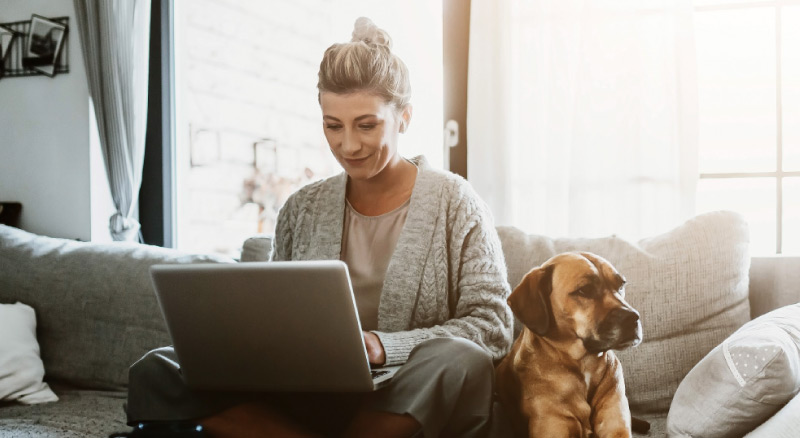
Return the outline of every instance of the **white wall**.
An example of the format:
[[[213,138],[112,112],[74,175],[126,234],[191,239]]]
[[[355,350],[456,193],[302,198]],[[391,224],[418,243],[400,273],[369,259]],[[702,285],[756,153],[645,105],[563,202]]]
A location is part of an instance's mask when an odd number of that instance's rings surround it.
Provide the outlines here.
[[[3,0],[0,10],[0,22],[9,22],[27,19],[34,13],[47,17],[69,16],[69,73],[57,75],[53,78],[42,76],[0,79],[0,200],[21,202],[23,207],[20,226],[24,229],[38,234],[82,240],[104,240],[101,232],[92,232],[93,203],[96,217],[100,216],[99,212],[108,208],[110,194],[99,185],[92,191],[92,177],[97,185],[104,183],[98,180],[105,177],[101,160],[91,160],[90,137],[89,99],[85,69],[74,10],[73,1],[31,0]]]

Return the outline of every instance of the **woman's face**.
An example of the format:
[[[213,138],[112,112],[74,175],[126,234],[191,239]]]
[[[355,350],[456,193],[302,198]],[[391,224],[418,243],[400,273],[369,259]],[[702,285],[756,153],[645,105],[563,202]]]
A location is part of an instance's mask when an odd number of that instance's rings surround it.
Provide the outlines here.
[[[322,92],[320,98],[323,120],[323,129],[330,148],[334,156],[346,172],[352,179],[361,180],[371,179],[380,173],[397,158],[397,148],[399,133],[404,132],[410,118],[410,108],[400,111],[377,95],[365,92],[357,92],[345,94]]]

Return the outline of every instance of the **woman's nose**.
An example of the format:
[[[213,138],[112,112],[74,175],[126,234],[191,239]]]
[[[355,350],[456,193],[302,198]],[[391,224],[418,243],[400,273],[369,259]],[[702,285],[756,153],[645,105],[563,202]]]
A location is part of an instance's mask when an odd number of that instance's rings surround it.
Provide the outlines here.
[[[342,151],[347,155],[351,155],[359,150],[361,146],[358,136],[351,132],[347,132],[346,129],[342,141]]]

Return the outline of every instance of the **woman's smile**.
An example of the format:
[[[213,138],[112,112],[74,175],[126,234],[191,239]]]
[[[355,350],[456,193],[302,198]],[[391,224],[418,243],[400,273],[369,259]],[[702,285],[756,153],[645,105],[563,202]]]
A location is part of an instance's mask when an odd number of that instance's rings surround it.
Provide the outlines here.
[[[365,164],[370,157],[371,156],[364,156],[366,157],[354,158],[347,158],[343,157],[344,161],[349,165],[355,167],[361,166],[361,165]]]

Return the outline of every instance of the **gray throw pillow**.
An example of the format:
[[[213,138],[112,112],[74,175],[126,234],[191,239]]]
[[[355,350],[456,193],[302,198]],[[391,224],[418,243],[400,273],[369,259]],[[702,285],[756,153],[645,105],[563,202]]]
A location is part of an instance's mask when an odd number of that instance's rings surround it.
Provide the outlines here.
[[[150,265],[165,263],[232,262],[230,258],[207,254],[192,254],[176,250],[132,243],[90,243],[40,236],[0,224],[0,303],[24,302],[35,309],[38,320],[38,338],[48,379],[56,379],[92,388],[120,388],[127,385],[129,366],[151,349],[169,344],[170,340],[152,286],[149,271]]]
[[[716,438],[740,437],[752,430],[777,412],[800,392],[800,303],[776,309],[746,324],[709,353],[705,358],[696,365],[681,383],[674,397],[667,420],[669,437],[693,437]]]

